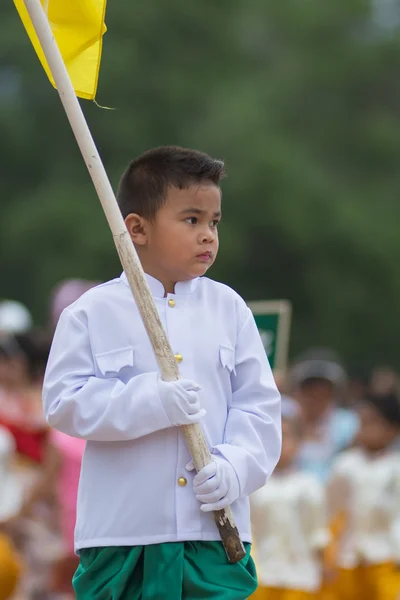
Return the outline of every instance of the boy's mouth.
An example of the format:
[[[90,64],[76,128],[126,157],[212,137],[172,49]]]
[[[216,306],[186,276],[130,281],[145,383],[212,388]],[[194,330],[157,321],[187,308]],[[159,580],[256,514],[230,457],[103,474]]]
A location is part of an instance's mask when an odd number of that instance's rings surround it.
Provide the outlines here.
[[[212,252],[211,251],[207,251],[197,255],[197,258],[202,261],[207,262],[211,260],[212,256]]]

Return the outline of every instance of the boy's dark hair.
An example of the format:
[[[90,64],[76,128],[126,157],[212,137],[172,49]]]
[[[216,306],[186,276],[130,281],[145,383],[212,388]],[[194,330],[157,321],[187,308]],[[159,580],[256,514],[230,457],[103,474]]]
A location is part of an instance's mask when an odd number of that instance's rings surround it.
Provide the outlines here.
[[[211,182],[218,186],[225,174],[224,162],[213,158],[206,154],[197,150],[188,149],[175,146],[165,146],[150,150],[133,160],[122,175],[117,193],[117,199],[123,218],[131,213],[135,213],[148,219],[152,220],[165,201],[168,187],[173,186],[183,190],[196,183]]]

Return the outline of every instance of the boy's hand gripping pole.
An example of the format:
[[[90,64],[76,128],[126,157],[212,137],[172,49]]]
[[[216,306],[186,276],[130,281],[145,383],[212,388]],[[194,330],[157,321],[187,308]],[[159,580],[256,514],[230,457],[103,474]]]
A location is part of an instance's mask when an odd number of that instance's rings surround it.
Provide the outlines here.
[[[77,142],[95,187],[113,236],[118,253],[144,324],[153,347],[162,377],[166,381],[179,379],[179,372],[175,358],[161,323],[140,262],[119,209],[115,196],[70,80],[68,73],[49,25],[48,20],[42,8],[40,0],[23,0],[27,9],[43,50],[57,87],[58,92]],[[214,512],[214,518],[230,563],[236,563],[244,557],[245,551],[234,522],[230,507]],[[180,427],[183,433],[196,470],[198,471],[212,460],[200,423]]]

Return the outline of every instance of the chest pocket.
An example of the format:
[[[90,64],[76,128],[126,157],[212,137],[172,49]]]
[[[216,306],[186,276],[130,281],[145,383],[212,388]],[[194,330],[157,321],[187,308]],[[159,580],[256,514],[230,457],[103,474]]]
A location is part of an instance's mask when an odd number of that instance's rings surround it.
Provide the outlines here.
[[[117,349],[95,355],[95,360],[99,371],[103,377],[115,377],[117,376],[124,381],[124,375],[128,374],[132,369],[134,365],[134,356],[133,347],[126,347]]]
[[[236,375],[235,364],[235,352],[234,348],[225,345],[221,345],[219,351],[220,363],[222,367],[227,369],[231,373]]]

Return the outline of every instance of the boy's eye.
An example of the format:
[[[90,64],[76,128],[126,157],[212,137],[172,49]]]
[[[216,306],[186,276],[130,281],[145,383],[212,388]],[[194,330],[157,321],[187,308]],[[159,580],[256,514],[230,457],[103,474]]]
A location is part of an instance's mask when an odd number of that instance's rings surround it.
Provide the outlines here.
[[[218,226],[220,221],[218,220],[220,219],[215,219],[217,220],[214,220],[210,223],[212,223],[212,227],[216,227]]]
[[[196,217],[190,217],[186,219],[186,222],[190,224],[194,224],[193,225],[198,223],[198,218]]]

